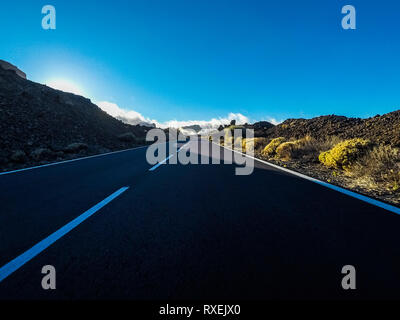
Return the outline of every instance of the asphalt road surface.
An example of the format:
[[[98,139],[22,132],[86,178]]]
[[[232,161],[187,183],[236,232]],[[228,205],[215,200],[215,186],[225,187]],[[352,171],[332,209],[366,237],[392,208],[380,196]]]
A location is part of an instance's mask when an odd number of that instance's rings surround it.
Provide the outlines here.
[[[236,176],[234,164],[208,165],[163,164],[151,171],[152,166],[146,162],[146,147],[133,150],[4,175],[0,175],[0,269],[4,276],[9,268],[15,269],[0,282],[0,299],[258,299],[327,299],[400,298],[400,216],[388,211],[259,162],[250,176]],[[44,265],[53,265],[56,270],[56,290],[43,290],[41,284],[43,276],[41,270]],[[340,284],[344,276],[341,272],[344,265],[353,265],[356,270],[356,290],[344,290]],[[65,227],[85,212],[87,217],[65,232]],[[19,267],[8,263],[18,257],[25,261]],[[45,247],[36,244],[47,238]]]

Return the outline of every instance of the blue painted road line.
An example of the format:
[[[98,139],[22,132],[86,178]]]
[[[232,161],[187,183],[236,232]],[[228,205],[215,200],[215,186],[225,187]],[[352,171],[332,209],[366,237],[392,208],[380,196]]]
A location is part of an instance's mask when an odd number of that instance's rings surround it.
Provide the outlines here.
[[[151,168],[150,167],[149,171],[153,171],[157,169],[157,168],[163,164],[165,164],[168,160],[174,156],[174,154],[171,154],[171,155],[167,157],[167,158],[155,165]],[[186,146],[189,144],[187,142],[185,145],[178,149],[176,154],[178,154],[181,150],[185,148],[186,150]]]
[[[151,168],[150,167],[149,171],[153,171],[159,167],[161,165],[165,163],[171,158],[174,156],[172,155],[171,155],[165,159],[157,164]]]
[[[20,255],[2,267],[0,269],[0,282],[2,281],[25,264],[31,260],[50,246],[65,235],[75,228],[80,224],[109,203],[128,189],[130,187],[123,187],[88,210],[70,222],[66,225],[62,227],[49,236],[38,243],[31,248]]]

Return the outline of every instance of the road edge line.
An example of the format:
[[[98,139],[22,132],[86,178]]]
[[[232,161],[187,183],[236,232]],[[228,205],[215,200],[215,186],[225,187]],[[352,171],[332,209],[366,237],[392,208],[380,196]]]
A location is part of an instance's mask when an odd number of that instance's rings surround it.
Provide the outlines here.
[[[127,149],[110,152],[106,153],[98,154],[80,158],[73,159],[50,163],[42,165],[25,168],[9,171],[2,172],[1,171],[0,176],[15,173],[32,170],[35,169],[52,166],[62,164],[78,161],[104,156],[120,153],[135,150],[144,148],[148,147],[148,145],[144,145],[146,146],[143,146]]]

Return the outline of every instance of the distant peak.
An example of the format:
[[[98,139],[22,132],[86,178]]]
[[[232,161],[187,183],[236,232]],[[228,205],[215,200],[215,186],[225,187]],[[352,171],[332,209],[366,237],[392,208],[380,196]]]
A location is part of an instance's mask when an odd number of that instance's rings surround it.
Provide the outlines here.
[[[26,79],[26,74],[15,66],[8,62],[0,59],[0,65],[3,69],[8,70],[13,70],[16,74],[22,78]]]

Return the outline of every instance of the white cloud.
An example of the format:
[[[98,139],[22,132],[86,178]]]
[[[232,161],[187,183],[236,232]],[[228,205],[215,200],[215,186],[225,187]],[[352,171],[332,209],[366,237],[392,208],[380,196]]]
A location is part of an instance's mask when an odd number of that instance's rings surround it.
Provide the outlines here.
[[[85,95],[85,91],[78,85],[71,81],[64,79],[51,79],[46,82],[46,85],[54,89],[60,90],[65,92],[72,93],[76,95],[80,95],[83,96]]]
[[[232,120],[236,120],[236,124],[242,124],[249,123],[249,118],[239,113],[229,113],[227,117],[221,118],[213,118],[207,121],[205,120],[192,120],[184,121],[172,120],[161,123],[157,123],[159,127],[164,128],[170,127],[175,128],[179,128],[188,126],[199,125],[202,129],[202,131],[210,131],[217,128],[221,125],[225,125],[229,124]]]
[[[115,103],[104,101],[96,103],[101,109],[116,118],[126,123],[134,125],[141,125],[150,126],[155,125],[160,128],[180,128],[190,126],[200,126],[201,130],[198,134],[207,134],[218,129],[219,126],[228,124],[234,119],[238,125],[250,123],[250,119],[242,114],[240,113],[229,113],[226,117],[220,118],[213,118],[209,120],[189,120],[185,121],[171,120],[164,122],[160,122],[146,118],[138,112],[121,108]],[[277,125],[281,122],[273,118],[269,118],[265,120]]]
[[[144,117],[144,116],[137,112],[132,110],[128,110],[121,108],[116,104],[111,102],[104,101],[96,102],[96,103],[102,110],[106,112],[110,115],[124,122],[132,125],[136,125],[140,124],[141,125],[151,126],[157,121],[154,121]]]

